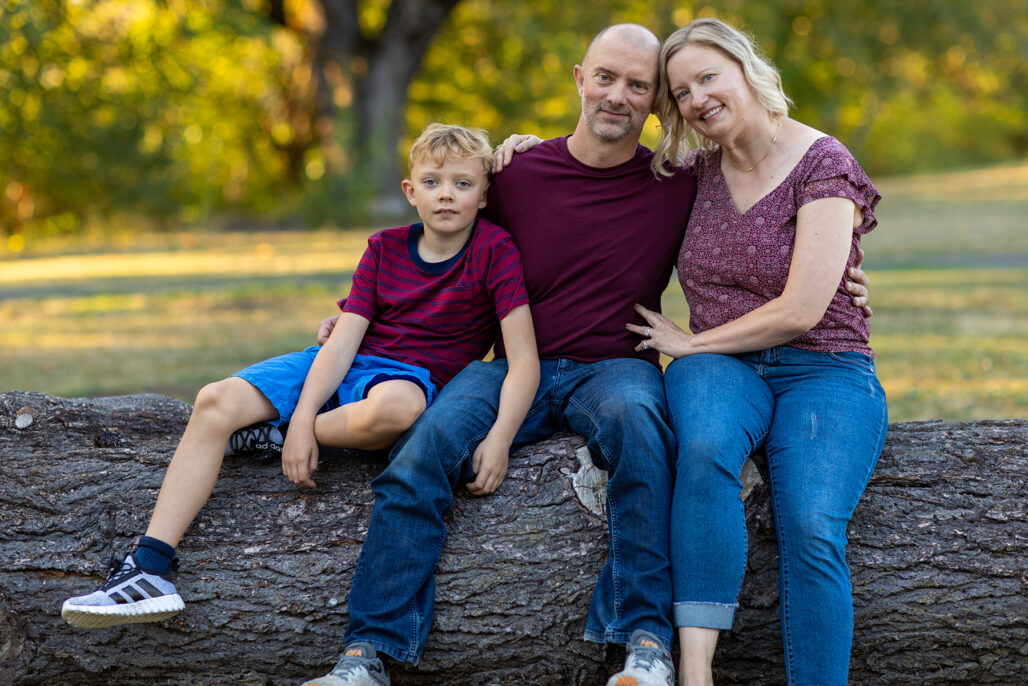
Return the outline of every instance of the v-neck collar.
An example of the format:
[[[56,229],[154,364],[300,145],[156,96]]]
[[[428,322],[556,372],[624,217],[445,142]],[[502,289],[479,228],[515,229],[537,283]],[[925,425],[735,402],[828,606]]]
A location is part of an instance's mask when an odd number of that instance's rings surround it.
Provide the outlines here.
[[[785,177],[774,187],[765,194],[759,198],[743,211],[740,211],[728,186],[721,167],[723,155],[723,148],[717,148],[717,159],[713,160],[718,182],[721,184],[731,207],[736,216],[740,218],[746,216],[756,207],[775,194],[786,185],[803,164],[812,149],[830,136],[821,136],[810,144],[801,157]]]

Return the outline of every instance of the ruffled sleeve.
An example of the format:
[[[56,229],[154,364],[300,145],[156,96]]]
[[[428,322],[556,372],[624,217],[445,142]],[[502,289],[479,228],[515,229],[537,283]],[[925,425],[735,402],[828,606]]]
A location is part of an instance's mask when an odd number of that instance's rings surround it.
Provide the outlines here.
[[[846,148],[834,138],[827,137],[815,143],[806,160],[807,172],[797,188],[797,208],[815,200],[833,197],[845,197],[853,201],[861,210],[863,217],[862,224],[853,230],[858,234],[866,234],[876,227],[877,221],[874,212],[881,196],[864,171]]]
[[[692,148],[686,155],[683,167],[691,171],[695,174],[697,161],[700,150],[697,148]]]
[[[713,161],[717,160],[717,155],[712,151],[702,148],[693,148],[687,154],[683,166],[686,169],[692,172],[698,179],[705,174],[710,172],[710,167]]]

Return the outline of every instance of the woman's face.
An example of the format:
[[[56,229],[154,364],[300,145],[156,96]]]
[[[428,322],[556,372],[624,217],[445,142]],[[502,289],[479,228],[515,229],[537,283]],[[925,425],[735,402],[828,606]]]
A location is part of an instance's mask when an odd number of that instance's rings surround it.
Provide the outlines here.
[[[682,117],[700,134],[714,140],[719,140],[732,133],[741,130],[763,110],[747,81],[739,64],[718,49],[698,44],[688,44],[673,55],[666,64],[671,95]]]

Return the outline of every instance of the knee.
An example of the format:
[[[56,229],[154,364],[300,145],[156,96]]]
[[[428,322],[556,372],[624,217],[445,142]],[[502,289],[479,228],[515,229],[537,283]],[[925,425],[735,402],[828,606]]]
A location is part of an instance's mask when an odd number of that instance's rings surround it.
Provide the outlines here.
[[[658,384],[648,384],[632,383],[615,389],[597,404],[597,414],[607,422],[612,422],[628,431],[656,426],[662,429],[667,426],[666,419],[666,402],[662,386]]]
[[[809,507],[795,509],[784,516],[778,517],[778,525],[784,529],[781,533],[783,541],[792,550],[791,555],[809,559],[815,565],[828,567],[838,564],[845,564],[846,529],[847,519]]]
[[[208,384],[201,388],[196,397],[193,412],[192,419],[219,425],[226,424],[231,421],[234,411],[234,401],[231,384],[227,379]]]
[[[369,403],[374,423],[382,429],[400,433],[408,429],[426,409],[427,402],[424,391],[411,382],[387,382],[375,388],[367,399]]]

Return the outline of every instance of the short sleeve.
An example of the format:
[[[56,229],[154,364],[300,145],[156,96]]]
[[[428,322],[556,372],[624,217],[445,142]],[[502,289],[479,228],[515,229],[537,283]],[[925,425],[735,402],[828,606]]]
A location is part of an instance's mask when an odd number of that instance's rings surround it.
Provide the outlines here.
[[[816,200],[832,197],[844,197],[850,199],[860,208],[863,218],[862,224],[853,230],[858,234],[866,234],[876,227],[877,221],[874,212],[881,196],[864,171],[846,148],[833,138],[821,139],[827,141],[809,160],[808,172],[797,190],[797,208]]]
[[[337,303],[342,311],[355,313],[371,321],[375,321],[376,313],[379,252],[380,242],[376,241],[377,235],[373,235],[353,275],[352,284],[349,296]]]
[[[486,279],[487,286],[494,303],[497,320],[502,320],[513,309],[529,302],[526,286],[524,280],[522,260],[517,246],[509,235],[505,235],[495,243],[492,249]]]

